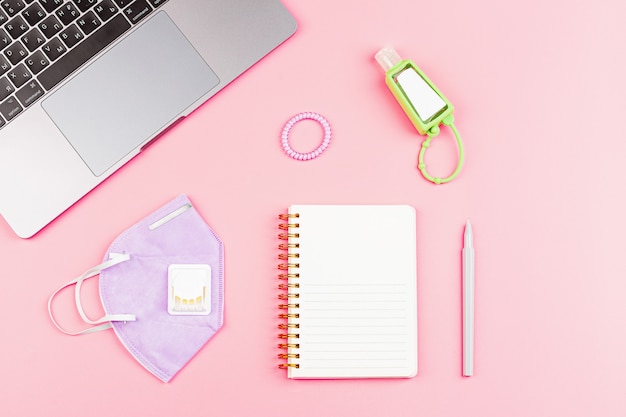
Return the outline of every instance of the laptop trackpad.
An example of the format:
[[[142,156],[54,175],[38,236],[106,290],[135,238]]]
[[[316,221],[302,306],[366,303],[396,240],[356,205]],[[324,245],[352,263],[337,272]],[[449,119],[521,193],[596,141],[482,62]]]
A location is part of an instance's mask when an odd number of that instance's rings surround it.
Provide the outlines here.
[[[160,12],[45,100],[42,106],[95,175],[99,176],[167,125],[177,119],[181,113],[219,83],[219,79],[170,19],[165,12]]]

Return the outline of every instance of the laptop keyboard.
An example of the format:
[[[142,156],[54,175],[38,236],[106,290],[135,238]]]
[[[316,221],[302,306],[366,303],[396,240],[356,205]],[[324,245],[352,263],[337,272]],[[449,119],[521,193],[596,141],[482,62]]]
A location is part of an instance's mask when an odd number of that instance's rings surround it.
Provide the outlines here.
[[[20,114],[23,110],[37,101],[74,71],[167,1],[160,0],[0,0],[0,129]]]

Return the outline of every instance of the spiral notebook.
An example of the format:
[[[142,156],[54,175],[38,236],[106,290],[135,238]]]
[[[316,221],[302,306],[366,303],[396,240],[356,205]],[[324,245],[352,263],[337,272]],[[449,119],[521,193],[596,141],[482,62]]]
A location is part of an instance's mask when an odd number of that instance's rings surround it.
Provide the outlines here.
[[[410,378],[417,374],[417,304],[416,281],[416,216],[414,207],[398,205],[291,205],[286,214],[281,214],[279,256],[281,260],[279,278],[280,340],[278,357],[283,361],[278,367],[286,369],[289,378]]]

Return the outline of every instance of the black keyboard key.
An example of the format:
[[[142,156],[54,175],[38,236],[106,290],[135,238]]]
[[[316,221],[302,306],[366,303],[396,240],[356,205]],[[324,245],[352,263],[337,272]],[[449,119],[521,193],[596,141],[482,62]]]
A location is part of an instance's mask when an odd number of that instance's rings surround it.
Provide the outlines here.
[[[79,43],[76,47],[68,52],[40,74],[39,79],[43,87],[48,90],[53,87],[108,45],[114,41],[131,27],[127,20],[121,15],[117,15],[95,32],[83,42]]]
[[[72,25],[66,28],[60,32],[59,36],[68,48],[68,49],[74,46],[84,38],[84,35],[80,31],[76,25],[72,24]]]
[[[50,62],[41,51],[37,51],[24,61],[24,62],[28,68],[32,73],[36,75],[49,65]]]
[[[62,5],[64,0],[39,0],[39,2],[44,8],[48,13],[52,13],[55,10],[60,6]]]
[[[112,17],[119,9],[113,4],[112,0],[104,0],[97,5],[94,10],[98,16],[102,21],[106,21]]]
[[[149,2],[154,8],[158,8],[159,7],[163,4],[167,2],[167,0],[149,0]]]
[[[51,61],[55,60],[68,50],[65,47],[58,37],[54,37],[50,42],[43,46],[42,50]]]
[[[8,58],[12,65],[16,65],[18,63],[28,55],[27,49],[19,42],[14,42],[4,51],[4,55]]]
[[[4,77],[0,78],[0,101],[4,100],[15,91],[13,84],[9,81],[7,77]]]
[[[135,0],[114,0],[118,7],[121,8],[122,8],[128,5],[133,1]]]
[[[28,7],[22,14],[22,15],[30,26],[34,26],[43,19],[46,15],[46,13],[41,6],[37,2]]]
[[[28,70],[24,64],[19,64],[19,65],[10,70],[7,74],[9,79],[17,88],[21,87],[25,83],[32,78],[32,74]]]
[[[130,20],[132,24],[135,24],[148,15],[152,10],[151,6],[149,6],[145,0],[135,0],[131,5],[124,9],[124,13],[129,20]]]
[[[3,102],[0,106],[0,112],[4,117],[8,121],[9,121],[19,114],[23,109],[15,97],[11,96]]]
[[[10,34],[13,39],[16,39],[23,35],[29,28],[26,22],[21,16],[17,16],[7,23],[5,26],[6,31]]]
[[[61,30],[63,26],[59,21],[54,15],[51,15],[48,17],[37,26],[48,39],[49,39],[56,34]]]
[[[22,42],[28,49],[31,52],[43,45],[45,42],[45,37],[40,33],[38,29],[34,28],[36,29],[32,29],[21,38]]]
[[[85,12],[86,11],[92,6],[96,3],[96,0],[73,0],[76,5],[80,10],[81,12]]]
[[[5,12],[10,16],[14,16],[25,7],[25,5],[24,1],[20,0],[3,0],[0,4],[0,5]]]
[[[61,8],[56,11],[56,14],[61,21],[64,25],[68,25],[80,16],[80,12],[73,3],[67,2],[69,3],[64,4]]]
[[[0,10],[0,25],[4,25],[8,20],[8,17],[5,12],[1,9]]]
[[[12,43],[12,38],[2,29],[0,29],[0,50],[4,49],[6,47]]]
[[[89,11],[84,15],[76,21],[77,25],[81,28],[85,35],[88,35],[99,27],[101,24],[100,20],[98,19],[93,11]]]
[[[17,91],[16,96],[20,102],[24,107],[27,107],[33,103],[38,99],[44,95],[44,91],[41,86],[34,80],[29,82],[23,87]]]
[[[5,73],[11,68],[11,64],[9,62],[4,56],[0,55],[0,75],[1,75]]]

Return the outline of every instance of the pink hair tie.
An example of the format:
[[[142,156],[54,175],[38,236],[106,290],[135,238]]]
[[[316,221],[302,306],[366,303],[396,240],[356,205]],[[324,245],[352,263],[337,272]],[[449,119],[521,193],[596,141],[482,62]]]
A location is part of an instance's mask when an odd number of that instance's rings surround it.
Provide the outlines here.
[[[315,158],[321,154],[328,146],[330,144],[331,136],[332,135],[330,125],[326,119],[318,113],[310,112],[304,112],[296,115],[289,120],[285,125],[282,132],[281,139],[282,147],[287,155],[297,160],[310,160]],[[289,140],[289,135],[291,130],[295,124],[306,119],[317,121],[321,125],[324,131],[324,137],[322,143],[313,151],[306,153],[300,153],[293,150],[290,145]]]

